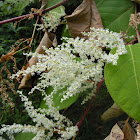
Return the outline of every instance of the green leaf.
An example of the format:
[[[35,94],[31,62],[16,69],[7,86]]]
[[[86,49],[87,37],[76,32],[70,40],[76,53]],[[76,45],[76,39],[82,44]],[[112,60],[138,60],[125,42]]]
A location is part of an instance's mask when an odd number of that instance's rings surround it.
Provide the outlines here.
[[[53,99],[54,105],[58,110],[60,110],[64,109],[68,107],[76,101],[79,96],[79,94],[76,94],[76,96],[70,97],[71,98],[64,100],[61,104],[61,100],[63,97],[63,95],[60,95],[61,93],[67,89],[67,87],[64,88],[59,90],[58,90],[56,94],[53,95]],[[44,100],[42,100],[40,106],[40,108],[48,108],[48,106],[46,105]],[[49,95],[53,90],[52,86],[51,88],[50,86],[47,90],[46,94],[48,94]]]
[[[109,0],[95,0],[95,1],[97,5],[97,7],[101,16],[104,28],[107,28],[113,31],[118,32],[123,31],[125,32],[129,26],[129,22],[130,14],[134,13],[134,3],[130,0],[111,0],[113,1]],[[131,28],[130,29],[128,34],[131,35],[135,34],[135,30]]]
[[[68,26],[67,27],[67,23],[63,28],[62,35],[62,37],[66,37],[70,38],[71,37]]]
[[[15,138],[15,140],[32,140],[35,136],[35,134],[31,133],[21,133],[17,134],[17,136]]]
[[[113,99],[119,107],[123,110],[130,116],[140,122],[140,43],[138,43],[138,44],[126,46],[128,52],[127,53],[127,54],[120,56],[119,61],[118,59],[118,64],[119,65],[115,66],[111,64],[106,64],[105,69],[105,82],[108,89]]]
[[[63,98],[63,94],[61,95],[59,94],[63,93],[63,91],[67,90],[67,87],[64,88],[59,90],[58,89],[57,93],[53,95],[54,106],[59,110],[60,110],[64,109],[68,107],[72,104],[78,99],[79,95],[79,94],[78,92],[75,96],[71,97],[70,98],[65,100],[61,103],[61,99]],[[48,106],[46,105],[44,100],[42,100],[40,106],[40,108],[48,108]],[[48,89],[47,87],[46,94],[48,95],[53,91],[53,87],[49,87]],[[78,57],[76,57],[75,60],[80,62],[82,60]]]
[[[19,11],[24,8],[32,2],[29,0],[23,0],[25,1],[19,0],[7,0],[4,2],[5,6],[5,7],[9,8],[7,9],[9,14],[14,12]],[[9,5],[9,7],[8,7],[5,5]],[[3,11],[5,10],[4,8]]]
[[[3,4],[3,1],[0,1],[0,8]]]
[[[50,7],[54,5],[63,1],[64,0],[49,0],[47,4],[47,7]]]
[[[49,13],[56,18],[60,18],[60,15],[58,15],[62,13],[62,10],[65,11],[65,7],[64,6],[60,6],[50,11]],[[57,13],[57,14],[56,15],[56,13]]]

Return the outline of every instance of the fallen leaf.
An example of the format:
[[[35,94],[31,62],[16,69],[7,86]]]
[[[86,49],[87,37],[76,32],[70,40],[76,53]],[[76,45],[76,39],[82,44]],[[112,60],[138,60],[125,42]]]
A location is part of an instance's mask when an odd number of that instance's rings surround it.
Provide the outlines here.
[[[140,140],[140,124],[138,124],[136,130],[137,135],[137,139],[135,140]]]
[[[115,124],[112,129],[110,133],[104,140],[124,140],[124,134],[120,128],[117,124]]]
[[[116,104],[115,102],[110,108],[105,111],[101,117],[101,120],[105,121],[109,121],[108,120],[119,116],[123,114],[125,112],[121,110]]]
[[[94,0],[84,0],[75,10],[72,14],[65,17],[67,21],[68,26],[72,37],[74,38],[78,36],[81,37],[82,37],[84,36],[80,33],[82,32],[88,32],[90,31],[90,27],[101,28],[103,28],[102,21],[99,13],[95,3]]]
[[[45,54],[45,52],[43,48],[41,47],[43,46],[47,46],[45,47],[49,48],[53,46],[55,47],[57,46],[57,42],[56,37],[53,33],[48,33],[50,34],[45,33],[44,36],[41,41],[35,52],[39,53],[40,54]],[[38,78],[38,76],[36,77],[32,77],[32,76],[30,73],[26,75],[26,77],[25,75],[21,81],[20,86],[19,84],[19,89],[26,89],[30,88],[29,89],[33,87],[33,84],[34,86]],[[36,64],[38,62],[38,58],[36,57],[34,57],[30,59],[28,63],[28,66],[31,67],[31,66]]]
[[[109,135],[103,140],[110,140],[110,135]]]
[[[136,140],[136,135],[133,129],[130,125],[129,122],[126,122],[123,129],[124,135],[124,140]]]

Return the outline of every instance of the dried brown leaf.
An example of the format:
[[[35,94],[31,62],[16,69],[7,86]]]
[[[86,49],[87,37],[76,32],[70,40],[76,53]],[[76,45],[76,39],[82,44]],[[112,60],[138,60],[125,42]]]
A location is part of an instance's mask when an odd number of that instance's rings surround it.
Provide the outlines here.
[[[103,140],[109,140],[110,139],[110,135],[109,135]]]
[[[13,50],[5,55],[2,55],[0,59],[0,63],[2,63],[10,60],[13,56],[15,52],[15,49],[13,49]]]
[[[119,116],[123,114],[124,113],[116,104],[115,102],[110,108],[105,111],[101,117],[101,120],[105,121],[109,121],[108,120]]]
[[[15,51],[19,49],[19,46],[17,46],[17,47],[13,49],[5,55],[2,55],[0,59],[0,63],[2,63],[8,61],[12,58],[15,53]]]
[[[37,53],[41,54],[45,54],[45,52],[43,48],[41,47],[43,46],[47,46],[45,47],[49,48],[53,46],[55,47],[57,46],[57,42],[56,37],[53,33],[48,33],[50,34],[45,33],[44,36],[41,41],[39,45],[36,50]],[[32,88],[33,85],[35,84],[38,77],[39,76],[35,77],[31,77],[33,76],[31,74],[27,74],[26,77],[25,75],[21,81],[20,86],[19,84],[19,89],[23,89]],[[30,67],[33,65],[35,65],[38,61],[37,57],[34,57],[30,59],[27,65]],[[26,66],[25,68],[27,68]]]
[[[129,122],[126,122],[123,129],[124,135],[124,140],[136,140],[136,135],[133,129],[130,125]]]
[[[124,134],[120,128],[117,124],[115,124],[112,129],[109,136],[108,136],[103,140],[124,140]]]
[[[95,3],[94,0],[84,0],[75,10],[72,14],[65,17],[67,21],[68,26],[72,37],[74,38],[78,36],[81,37],[83,37],[81,33],[82,32],[88,32],[90,31],[90,27],[101,28],[103,28],[102,21],[99,13]]]
[[[137,135],[137,136],[136,140],[140,140],[140,124],[138,124],[136,129]]]

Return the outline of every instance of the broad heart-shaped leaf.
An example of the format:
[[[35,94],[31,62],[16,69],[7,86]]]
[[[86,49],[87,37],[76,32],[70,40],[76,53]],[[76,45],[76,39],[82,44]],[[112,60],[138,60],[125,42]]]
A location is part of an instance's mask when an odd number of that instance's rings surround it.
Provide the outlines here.
[[[140,43],[136,43],[138,44],[126,46],[127,50],[127,54],[123,55],[119,57],[118,64],[115,66],[111,64],[106,64],[105,69],[105,81],[107,88],[113,99],[119,107],[123,110],[130,116],[140,122]]]
[[[104,28],[108,28],[110,30],[117,32],[124,31],[124,33],[127,29],[129,25],[129,22],[130,14],[134,13],[134,6],[135,6],[133,2],[130,0],[95,0],[95,2],[97,6],[99,13],[100,13]],[[130,27],[128,34],[131,35],[135,34],[135,30],[131,28]]]
[[[31,133],[21,133],[17,134],[17,136],[15,138],[15,140],[32,140],[35,136],[35,134]]]
[[[63,97],[64,96],[59,94],[63,93],[63,90],[64,92],[67,88],[66,86],[65,88],[58,90],[56,94],[54,94],[53,98],[54,106],[59,110],[65,109],[66,108],[70,106],[70,105],[76,101],[79,96],[79,94],[74,95],[76,96],[70,97],[71,98],[64,100],[61,104],[61,100]],[[44,100],[42,100],[40,106],[40,108],[48,108],[48,106],[46,105]],[[46,94],[50,95],[49,94],[54,90],[52,89],[54,88],[50,87],[46,90]]]

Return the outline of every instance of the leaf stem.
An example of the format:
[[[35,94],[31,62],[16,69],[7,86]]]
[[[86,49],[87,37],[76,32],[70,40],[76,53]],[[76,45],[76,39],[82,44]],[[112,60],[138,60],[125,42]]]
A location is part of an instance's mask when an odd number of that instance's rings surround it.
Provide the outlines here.
[[[35,24],[34,29],[32,34],[32,38],[30,42],[29,46],[30,48],[33,41],[36,29],[37,24],[39,20],[39,15]]]
[[[140,42],[140,35],[138,27],[138,23],[136,27],[136,31],[138,42],[139,44]],[[137,6],[139,5],[135,4],[135,16],[138,12],[137,11]]]

